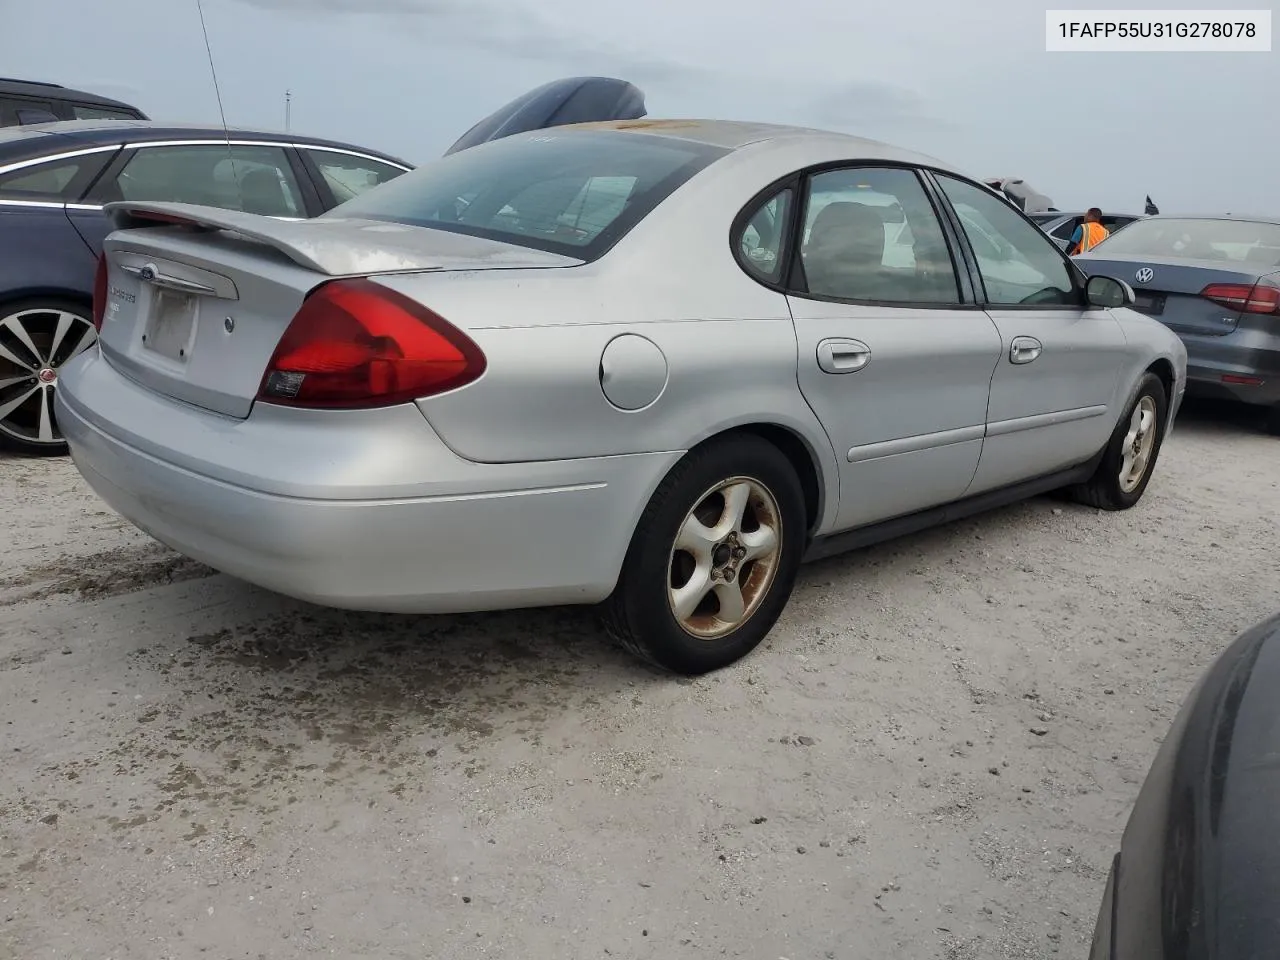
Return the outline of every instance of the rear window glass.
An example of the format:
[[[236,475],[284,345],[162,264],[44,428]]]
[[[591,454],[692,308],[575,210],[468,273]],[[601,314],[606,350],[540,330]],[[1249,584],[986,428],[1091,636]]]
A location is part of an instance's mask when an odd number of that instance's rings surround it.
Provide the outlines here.
[[[684,182],[728,151],[696,143],[631,133],[559,130],[533,136],[505,138],[458,152],[401,176],[334,208],[324,216],[363,218],[415,225],[509,242],[589,260],[598,257]]]
[[[1134,221],[1115,233],[1094,249],[1100,255],[1151,257],[1161,256],[1214,261],[1228,261],[1275,266],[1280,265],[1280,224],[1226,219],[1153,218]]]

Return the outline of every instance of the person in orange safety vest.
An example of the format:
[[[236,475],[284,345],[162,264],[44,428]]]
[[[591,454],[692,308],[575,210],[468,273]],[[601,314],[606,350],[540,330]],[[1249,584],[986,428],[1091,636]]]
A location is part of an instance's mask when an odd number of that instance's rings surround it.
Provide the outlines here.
[[[1109,232],[1101,223],[1102,214],[1100,208],[1094,207],[1088,210],[1083,221],[1072,234],[1069,244],[1069,255],[1074,256],[1088,251],[1100,243],[1109,236]]]

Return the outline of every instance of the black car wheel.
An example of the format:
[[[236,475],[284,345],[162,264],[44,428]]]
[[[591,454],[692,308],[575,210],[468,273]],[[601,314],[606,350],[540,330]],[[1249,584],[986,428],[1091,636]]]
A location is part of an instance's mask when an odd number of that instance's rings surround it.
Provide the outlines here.
[[[724,667],[751,652],[771,630],[791,594],[806,539],[804,495],[794,468],[779,449],[757,436],[731,436],[694,450],[675,467],[656,491],[638,524],[618,585],[602,610],[606,629],[625,649],[657,666],[694,676]]]
[[[55,421],[53,403],[60,369],[68,361],[93,345],[98,337],[86,307],[70,301],[42,299],[17,302],[0,306],[0,439],[23,452],[50,455],[63,454],[68,449]]]
[[[1155,374],[1147,372],[1140,380],[1115,428],[1096,472],[1087,482],[1072,490],[1074,498],[1088,505],[1107,510],[1123,510],[1133,506],[1141,499],[1149,482],[1161,449],[1168,417],[1168,399],[1163,383]]]

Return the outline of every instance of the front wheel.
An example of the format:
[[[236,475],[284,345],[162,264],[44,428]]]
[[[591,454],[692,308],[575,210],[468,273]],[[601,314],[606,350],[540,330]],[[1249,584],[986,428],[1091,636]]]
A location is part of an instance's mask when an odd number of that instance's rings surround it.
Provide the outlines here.
[[[758,646],[776,622],[792,591],[806,539],[804,496],[795,470],[779,449],[761,438],[743,435],[717,440],[688,454],[659,486],[640,520],[615,590],[601,611],[607,630],[626,650],[658,666],[687,675],[702,674],[732,664]]]
[[[1110,511],[1128,509],[1141,499],[1149,482],[1161,448],[1167,424],[1168,410],[1167,394],[1162,381],[1155,374],[1148,372],[1141,379],[1114,431],[1095,474],[1085,483],[1073,489],[1071,494],[1081,503]]]
[[[98,336],[89,317],[90,311],[81,305],[68,301],[39,299],[0,306],[0,439],[24,452],[48,455],[64,454],[67,447],[54,419],[53,400],[61,368],[68,361],[93,345]]]

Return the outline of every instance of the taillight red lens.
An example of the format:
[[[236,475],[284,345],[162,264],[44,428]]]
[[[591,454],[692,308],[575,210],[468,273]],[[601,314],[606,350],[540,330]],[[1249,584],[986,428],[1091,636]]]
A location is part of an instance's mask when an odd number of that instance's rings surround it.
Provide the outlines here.
[[[92,311],[92,321],[96,330],[101,331],[104,321],[108,291],[108,269],[105,252],[98,259],[94,283]]]
[[[395,291],[367,279],[345,279],[325,283],[310,294],[281,339],[262,379],[258,400],[290,406],[325,408],[366,408],[396,404],[458,388],[479,378],[486,368],[485,356],[473,341],[434,312]]]
[[[1221,305],[1248,313],[1267,314],[1280,313],[1280,288],[1262,280],[1252,285],[1242,284],[1211,284],[1202,290],[1201,296]]]

